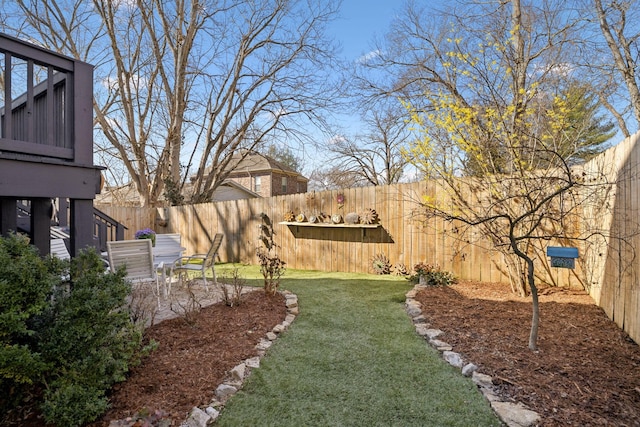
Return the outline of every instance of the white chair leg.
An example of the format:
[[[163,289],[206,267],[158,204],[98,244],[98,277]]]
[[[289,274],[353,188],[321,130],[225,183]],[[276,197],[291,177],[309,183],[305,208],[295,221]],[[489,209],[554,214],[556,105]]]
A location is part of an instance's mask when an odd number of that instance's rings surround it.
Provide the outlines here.
[[[167,284],[167,298],[171,297],[170,296],[171,290],[172,281],[173,283],[174,271],[173,266],[172,266],[169,271],[169,274]]]

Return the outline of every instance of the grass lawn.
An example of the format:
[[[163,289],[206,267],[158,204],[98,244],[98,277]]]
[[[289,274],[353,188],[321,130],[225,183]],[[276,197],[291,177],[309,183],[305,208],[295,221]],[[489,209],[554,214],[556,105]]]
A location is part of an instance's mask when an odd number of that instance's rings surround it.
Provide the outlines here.
[[[412,286],[402,277],[287,270],[280,288],[294,292],[299,296],[300,313],[289,330],[276,340],[263,359],[260,368],[253,371],[242,390],[229,401],[217,423],[221,426],[495,426],[502,425],[473,383],[441,359],[438,352],[417,335],[409,318],[404,311],[404,295]],[[261,277],[257,267],[224,264],[215,266],[219,278],[237,267],[249,285],[261,285]]]

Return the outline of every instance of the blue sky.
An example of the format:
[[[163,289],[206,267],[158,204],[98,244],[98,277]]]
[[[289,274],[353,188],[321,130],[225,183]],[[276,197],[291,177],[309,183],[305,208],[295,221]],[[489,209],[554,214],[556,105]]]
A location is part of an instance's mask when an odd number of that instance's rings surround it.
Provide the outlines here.
[[[338,17],[329,25],[329,34],[341,48],[339,55],[342,59],[353,62],[364,55],[374,50],[374,37],[382,38],[387,31],[395,15],[400,11],[404,4],[403,0],[343,0],[340,8]],[[335,117],[344,128],[346,134],[351,135],[361,130],[360,117],[345,114]],[[306,173],[309,174],[313,169],[322,165],[326,160],[321,152],[311,151],[307,152],[304,160]],[[318,135],[321,140],[325,136]]]
[[[387,30],[395,14],[401,10],[404,2],[400,0],[343,0],[339,18],[333,23],[332,28],[335,37],[342,47],[342,56],[348,59],[355,59],[371,51],[374,36],[382,36]]]

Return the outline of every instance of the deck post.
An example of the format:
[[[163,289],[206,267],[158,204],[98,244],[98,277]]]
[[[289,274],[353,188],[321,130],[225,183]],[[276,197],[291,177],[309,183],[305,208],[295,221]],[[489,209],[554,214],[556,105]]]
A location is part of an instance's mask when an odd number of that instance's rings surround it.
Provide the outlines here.
[[[47,256],[50,252],[50,231],[52,207],[50,198],[35,198],[31,200],[31,214],[30,218],[31,228],[30,226],[31,243],[37,247],[41,256]]]
[[[4,236],[8,236],[10,232],[14,232],[17,231],[17,199],[13,198],[4,198],[0,197],[0,235]]]
[[[61,197],[58,200],[58,225],[63,228],[69,226],[68,217],[69,202],[68,202],[67,198]]]
[[[74,147],[74,161],[79,164],[88,165],[93,165],[93,66],[79,61],[75,63],[73,91],[73,109],[74,119],[73,123]],[[96,178],[99,180],[99,173]]]
[[[77,256],[81,250],[90,247],[95,247],[93,232],[93,199],[71,199],[70,207],[71,225],[70,253],[72,257]]]

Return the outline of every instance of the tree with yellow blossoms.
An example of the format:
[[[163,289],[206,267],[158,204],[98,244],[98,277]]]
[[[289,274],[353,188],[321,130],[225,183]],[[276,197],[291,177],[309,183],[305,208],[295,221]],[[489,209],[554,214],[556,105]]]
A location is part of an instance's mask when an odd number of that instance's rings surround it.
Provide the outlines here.
[[[522,294],[530,293],[533,302],[529,346],[533,350],[537,349],[539,315],[536,269],[542,257],[540,242],[568,239],[571,204],[566,201],[581,195],[582,176],[579,165],[585,159],[606,147],[606,143],[613,135],[613,126],[598,115],[598,106],[588,89],[573,81],[560,60],[570,49],[574,30],[567,12],[560,13],[550,1],[538,2],[512,1],[468,3],[463,14],[455,10],[442,14],[425,25],[414,4],[403,25],[415,44],[405,44],[404,49],[413,55],[413,67],[406,68],[394,87],[410,113],[412,123],[421,136],[404,154],[438,185],[439,197],[425,197],[422,204],[427,214],[443,218],[458,227],[474,227],[502,253],[513,288]],[[394,65],[407,61],[396,56]]]

